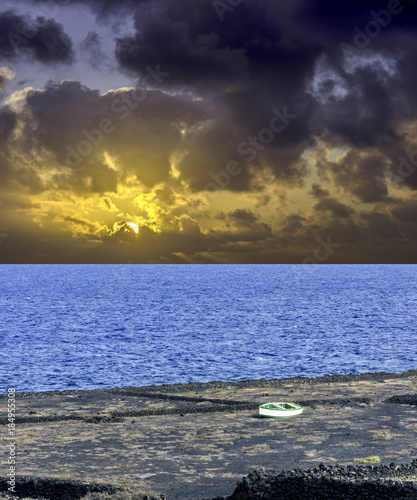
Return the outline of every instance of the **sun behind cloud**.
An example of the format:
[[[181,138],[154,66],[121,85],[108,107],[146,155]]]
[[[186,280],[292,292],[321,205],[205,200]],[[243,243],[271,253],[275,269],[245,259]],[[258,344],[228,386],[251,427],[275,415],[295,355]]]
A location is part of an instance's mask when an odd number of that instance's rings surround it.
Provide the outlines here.
[[[133,229],[135,233],[139,233],[139,229],[138,225],[132,222],[130,222],[126,224],[128,225],[128,226]]]

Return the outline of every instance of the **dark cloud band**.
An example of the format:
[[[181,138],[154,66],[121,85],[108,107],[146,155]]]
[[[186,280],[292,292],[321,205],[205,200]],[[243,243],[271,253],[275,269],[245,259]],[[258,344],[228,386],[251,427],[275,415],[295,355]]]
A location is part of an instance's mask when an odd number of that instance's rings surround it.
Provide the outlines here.
[[[23,55],[31,56],[43,64],[72,63],[73,53],[72,41],[64,31],[63,26],[57,23],[52,19],[48,19],[44,17],[39,17],[32,19],[28,16],[19,15],[10,11],[0,13],[0,58],[6,61],[14,60]]]

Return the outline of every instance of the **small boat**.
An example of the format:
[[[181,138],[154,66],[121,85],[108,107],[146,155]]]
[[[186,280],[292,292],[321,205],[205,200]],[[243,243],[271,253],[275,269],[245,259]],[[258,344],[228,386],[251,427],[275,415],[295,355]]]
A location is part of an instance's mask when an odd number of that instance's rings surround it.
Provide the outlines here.
[[[259,406],[259,415],[262,417],[270,417],[277,418],[294,416],[302,413],[304,408],[294,403],[284,402],[277,402],[275,403],[271,403],[263,404]]]

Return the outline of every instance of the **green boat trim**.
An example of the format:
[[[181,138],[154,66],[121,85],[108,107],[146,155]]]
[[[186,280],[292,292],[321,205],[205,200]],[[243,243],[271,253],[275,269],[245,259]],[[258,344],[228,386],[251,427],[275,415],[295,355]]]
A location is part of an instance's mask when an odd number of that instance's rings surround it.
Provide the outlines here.
[[[302,414],[304,407],[291,402],[276,402],[272,403],[263,404],[259,406],[259,415],[262,417],[280,418],[284,418]]]

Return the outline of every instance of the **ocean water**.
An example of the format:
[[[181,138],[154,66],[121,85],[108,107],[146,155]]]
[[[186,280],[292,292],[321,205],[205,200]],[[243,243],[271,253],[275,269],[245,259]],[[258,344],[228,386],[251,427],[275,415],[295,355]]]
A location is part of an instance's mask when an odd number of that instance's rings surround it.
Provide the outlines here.
[[[0,295],[2,359],[0,370],[0,392],[6,392],[8,387],[15,387],[17,391],[35,391],[121,387],[181,382],[232,381],[251,379],[383,371],[400,372],[417,367],[417,265],[142,265],[30,265],[14,266],[2,265],[0,269]]]

